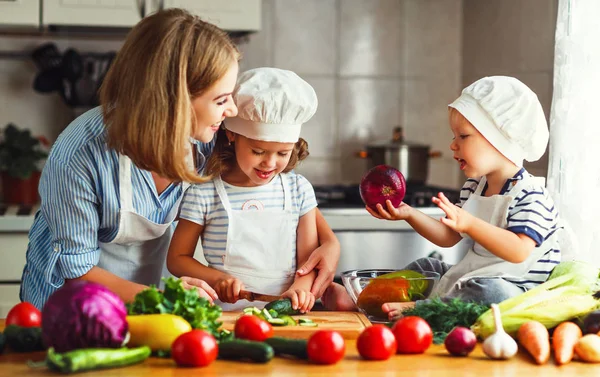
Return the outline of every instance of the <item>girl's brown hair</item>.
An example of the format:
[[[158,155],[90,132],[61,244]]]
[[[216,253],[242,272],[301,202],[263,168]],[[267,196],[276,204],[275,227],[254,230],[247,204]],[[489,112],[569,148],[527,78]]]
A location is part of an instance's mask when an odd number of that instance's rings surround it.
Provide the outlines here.
[[[196,119],[191,103],[192,99],[201,95],[225,74],[233,62],[239,60],[240,54],[226,33],[217,27],[200,19],[181,9],[169,9],[144,18],[131,30],[110,69],[100,89],[100,100],[108,133],[108,146],[126,155],[140,168],[155,172],[161,176],[178,181],[203,182],[207,180],[188,168],[186,160]]]
[[[218,132],[216,143],[212,154],[207,161],[205,173],[206,175],[211,177],[225,174],[233,169],[237,164],[235,156],[235,145],[228,140],[225,129],[221,128]],[[307,142],[300,137],[291,153],[290,159],[286,168],[282,171],[286,173],[294,169],[300,161],[304,160],[309,154]]]

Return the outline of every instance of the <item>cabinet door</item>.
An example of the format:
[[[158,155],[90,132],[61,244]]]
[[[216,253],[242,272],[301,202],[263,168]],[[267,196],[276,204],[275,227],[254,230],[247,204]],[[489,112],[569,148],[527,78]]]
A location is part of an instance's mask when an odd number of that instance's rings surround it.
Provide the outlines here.
[[[141,20],[144,15],[149,13],[149,9],[147,9],[147,0],[44,0],[42,12],[42,25],[89,26],[101,27],[103,26],[122,27],[131,27]]]
[[[40,19],[40,0],[0,0],[0,24],[4,25],[21,26],[30,26],[39,27]]]
[[[261,0],[163,0],[164,8],[173,8],[171,7],[183,8],[199,16],[204,20],[212,23],[225,30],[236,31],[236,30],[251,31],[258,31],[261,27]]]

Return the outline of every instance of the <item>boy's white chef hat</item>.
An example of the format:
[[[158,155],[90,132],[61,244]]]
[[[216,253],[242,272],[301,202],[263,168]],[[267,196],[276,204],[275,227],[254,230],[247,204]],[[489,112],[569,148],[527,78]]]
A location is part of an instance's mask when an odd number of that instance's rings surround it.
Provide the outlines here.
[[[313,88],[305,81],[292,71],[266,67],[253,69],[240,74],[232,97],[238,109],[238,116],[225,120],[225,128],[231,131],[256,140],[279,142],[298,142],[302,124],[308,121],[315,114],[318,104],[317,96]]]
[[[538,160],[545,152],[549,137],[547,122],[541,105],[536,94],[528,87],[516,78],[503,76],[492,76],[483,78],[466,87],[462,92],[461,96],[448,106],[456,109],[502,154],[518,166],[522,166],[523,160],[532,161]]]

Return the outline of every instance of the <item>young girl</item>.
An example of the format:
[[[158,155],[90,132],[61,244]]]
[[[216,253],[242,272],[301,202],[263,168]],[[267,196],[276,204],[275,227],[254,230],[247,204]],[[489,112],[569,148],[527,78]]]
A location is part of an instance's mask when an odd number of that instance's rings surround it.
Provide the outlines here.
[[[225,121],[225,128],[218,138],[214,153],[209,160],[206,173],[215,176],[211,182],[192,186],[185,196],[180,215],[180,220],[168,252],[167,262],[170,272],[177,276],[186,275],[202,279],[215,289],[224,310],[235,310],[248,306],[260,306],[261,304],[240,299],[240,290],[289,297],[294,308],[306,312],[314,306],[315,296],[310,292],[315,276],[314,272],[301,276],[295,276],[296,265],[300,266],[318,246],[316,223],[316,201],[312,185],[302,176],[291,171],[308,154],[306,142],[299,137],[301,126],[313,116],[317,107],[317,97],[312,87],[293,72],[270,68],[260,68],[241,73],[234,94],[234,100],[238,107],[238,117]],[[200,236],[205,257],[209,265],[205,266],[193,258],[195,248]]]
[[[420,234],[441,247],[451,247],[465,237],[472,246],[462,261],[452,266],[433,258],[422,258],[405,267],[417,271],[434,271],[440,273],[441,278],[434,288],[433,295],[459,298],[487,303],[496,303],[521,293],[546,280],[554,266],[562,260],[559,239],[562,228],[557,211],[544,185],[544,180],[530,175],[522,166],[523,160],[536,161],[544,154],[548,140],[548,128],[542,108],[536,95],[523,83],[512,77],[495,76],[483,78],[464,89],[460,97],[449,105],[450,125],[453,135],[450,147],[467,180],[461,191],[460,203],[453,204],[441,193],[431,200],[447,214],[439,222],[403,203],[395,209],[388,200],[385,208],[379,204],[376,212],[366,208],[374,217],[391,220],[405,220]],[[396,318],[405,309],[416,303],[385,303],[382,308],[392,318]]]

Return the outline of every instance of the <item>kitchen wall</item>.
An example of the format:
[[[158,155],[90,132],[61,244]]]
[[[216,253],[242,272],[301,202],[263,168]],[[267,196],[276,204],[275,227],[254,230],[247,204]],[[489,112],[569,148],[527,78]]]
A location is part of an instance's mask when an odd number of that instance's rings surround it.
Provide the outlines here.
[[[553,80],[554,34],[556,24],[558,0],[505,0],[497,1],[463,0],[464,21],[463,26],[463,45],[462,85],[466,86],[481,77],[489,75],[505,75],[517,77],[536,92],[544,109],[547,118],[549,117],[552,98]],[[526,163],[525,166],[533,175],[546,176],[548,161],[548,152],[536,163]]]
[[[250,36],[239,46],[244,54],[241,70],[262,66],[271,66],[294,70],[316,88],[320,103],[316,116],[303,127],[302,136],[308,141],[311,156],[297,169],[315,184],[358,182],[367,165],[354,154],[369,141],[391,138],[393,126],[404,125],[407,140],[429,145],[443,153],[441,158],[431,160],[429,184],[458,188],[464,180],[448,148],[451,136],[447,123],[446,105],[458,95],[463,86],[484,75],[509,74],[517,76],[539,93],[547,113],[550,106],[552,82],[552,61],[556,0],[263,0],[263,30]],[[0,59],[0,128],[10,121],[53,140],[73,117],[73,111],[65,105],[57,94],[47,95],[35,93],[31,88],[36,69],[30,59]],[[70,46],[82,51],[104,52],[118,49],[123,41],[61,37],[53,40],[63,52]],[[0,35],[0,51],[30,52],[49,38]]]

